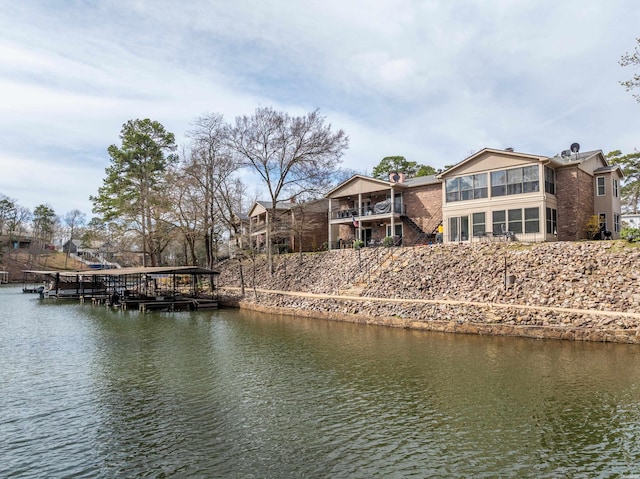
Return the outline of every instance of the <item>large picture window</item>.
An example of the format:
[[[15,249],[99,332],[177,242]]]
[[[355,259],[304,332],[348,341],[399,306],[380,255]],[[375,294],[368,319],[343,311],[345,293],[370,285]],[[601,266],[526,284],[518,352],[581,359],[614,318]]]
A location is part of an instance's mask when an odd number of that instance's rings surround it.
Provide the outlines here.
[[[539,169],[537,165],[491,172],[491,192],[492,196],[501,196],[528,193],[539,191]]]
[[[494,233],[503,233],[508,231],[515,234],[528,233],[536,233],[540,232],[540,210],[537,208],[514,209],[493,211],[492,216]]]
[[[475,199],[488,198],[487,173],[481,173],[483,174],[471,175],[445,180],[446,202],[466,201]]]

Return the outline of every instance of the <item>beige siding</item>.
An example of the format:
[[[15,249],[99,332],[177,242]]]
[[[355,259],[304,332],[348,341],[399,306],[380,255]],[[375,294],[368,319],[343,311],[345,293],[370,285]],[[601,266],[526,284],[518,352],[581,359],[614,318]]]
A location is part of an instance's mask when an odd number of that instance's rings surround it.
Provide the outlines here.
[[[357,197],[358,194],[368,194],[379,191],[387,185],[391,186],[390,183],[381,182],[365,179],[358,179],[360,180],[348,183],[338,190],[333,191],[330,196],[331,198],[335,198],[347,196],[353,196]]]
[[[451,178],[488,171],[529,165],[539,163],[538,157],[514,156],[507,151],[503,154],[499,153],[487,152],[468,162],[454,169],[450,175],[445,175],[444,178]]]

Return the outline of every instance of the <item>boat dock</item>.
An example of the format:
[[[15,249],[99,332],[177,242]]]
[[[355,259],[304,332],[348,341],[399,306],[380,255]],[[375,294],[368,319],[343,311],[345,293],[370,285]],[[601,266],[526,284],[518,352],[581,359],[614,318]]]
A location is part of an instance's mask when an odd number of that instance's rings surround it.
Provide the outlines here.
[[[154,267],[75,271],[42,271],[30,270],[24,271],[26,281],[22,291],[38,293],[42,299],[65,299],[143,311],[178,311],[214,308],[218,307],[215,279],[219,272],[211,269],[186,266],[184,267]]]

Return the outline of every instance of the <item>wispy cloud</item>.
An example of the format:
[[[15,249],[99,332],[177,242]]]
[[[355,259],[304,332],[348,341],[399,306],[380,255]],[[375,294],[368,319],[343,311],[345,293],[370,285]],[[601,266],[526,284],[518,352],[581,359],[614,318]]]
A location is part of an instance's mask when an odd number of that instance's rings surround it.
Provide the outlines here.
[[[344,166],[370,170],[383,156],[399,154],[437,167],[457,162],[471,151],[486,147],[508,147],[540,154],[554,154],[575,140],[590,148],[631,150],[636,147],[640,108],[618,82],[630,74],[616,63],[622,53],[633,47],[640,7],[634,0],[599,2],[592,0],[545,1],[469,0],[460,2],[400,0],[384,1],[223,1],[113,0],[101,2],[6,2],[0,14],[0,193],[14,197],[26,207],[48,202],[60,213],[76,207],[89,213],[88,195],[96,193],[108,164],[107,146],[118,141],[121,125],[129,119],[150,117],[161,122],[181,140],[191,120],[205,112],[220,112],[229,120],[252,111],[259,105],[271,105],[298,115],[319,108],[334,128],[344,128],[352,139]]]

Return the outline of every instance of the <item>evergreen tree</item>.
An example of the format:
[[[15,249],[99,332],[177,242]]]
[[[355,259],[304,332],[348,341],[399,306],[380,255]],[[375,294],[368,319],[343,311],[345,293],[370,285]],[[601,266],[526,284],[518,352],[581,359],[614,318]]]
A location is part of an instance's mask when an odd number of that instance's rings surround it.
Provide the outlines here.
[[[168,229],[164,216],[167,210],[165,175],[169,167],[178,160],[174,153],[176,149],[174,133],[167,132],[159,122],[148,119],[140,120],[129,120],[122,128],[120,136],[122,143],[120,147],[112,145],[107,149],[112,163],[105,171],[107,175],[96,197],[90,197],[94,204],[93,212],[102,215],[104,221],[115,221],[125,225],[139,234],[143,255],[143,264],[147,265],[148,258],[152,266],[161,265],[161,252],[168,242],[166,237]]]

